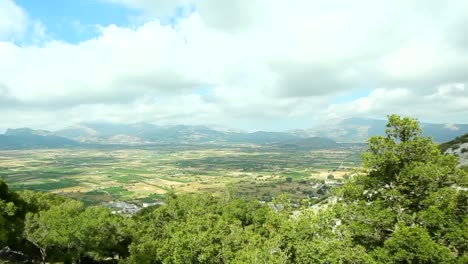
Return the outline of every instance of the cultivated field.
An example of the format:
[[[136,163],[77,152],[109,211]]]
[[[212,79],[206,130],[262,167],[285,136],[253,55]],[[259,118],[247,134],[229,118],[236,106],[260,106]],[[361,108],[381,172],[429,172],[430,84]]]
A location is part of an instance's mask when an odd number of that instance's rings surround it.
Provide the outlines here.
[[[129,149],[57,149],[0,151],[0,176],[15,190],[29,189],[53,192],[78,198],[90,203],[118,200],[138,202],[158,200],[169,192],[181,193],[200,192],[211,192],[217,194],[229,191],[235,194],[258,199],[269,200],[273,196],[286,192],[297,198],[308,197],[316,197],[321,194],[317,188],[317,184],[325,180],[329,183],[340,182],[360,164],[359,154],[362,149],[354,145],[332,150],[308,151],[282,151],[278,149],[265,147],[244,146],[242,147],[196,147]]]

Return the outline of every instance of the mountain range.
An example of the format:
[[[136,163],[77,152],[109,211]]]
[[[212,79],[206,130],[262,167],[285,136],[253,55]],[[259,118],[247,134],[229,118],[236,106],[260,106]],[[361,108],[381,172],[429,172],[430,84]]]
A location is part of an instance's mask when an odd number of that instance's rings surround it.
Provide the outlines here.
[[[348,143],[359,142],[366,142],[369,137],[379,135],[385,135],[387,120],[372,119],[364,118],[351,118],[333,122],[329,122],[325,125],[303,130],[293,130],[288,133],[302,137],[309,137],[313,136],[330,138],[338,142],[344,142]],[[434,141],[439,143],[451,140],[458,136],[468,133],[468,124],[445,124],[425,123],[423,122],[419,124],[423,130],[423,135],[432,137]]]
[[[284,132],[270,132],[266,131],[248,132],[229,130],[223,130],[202,126],[177,125],[173,126],[160,126],[146,123],[126,124],[102,123],[83,123],[55,131],[37,130],[26,128],[8,129],[0,138],[0,148],[5,149],[28,148],[48,148],[71,147],[95,145],[137,145],[160,144],[267,144],[283,148],[330,148],[338,146],[336,142],[345,143],[364,143],[371,136],[384,134],[387,121],[374,119],[351,118],[335,122],[330,122],[326,125],[302,130],[292,130]],[[436,142],[445,142],[468,132],[468,124],[439,124],[421,123],[425,136],[432,136]]]
[[[81,145],[81,143],[74,140],[63,137],[57,136],[50,132],[42,130],[34,130],[27,128],[22,128],[20,129],[9,129],[2,135],[0,135],[0,149],[18,149],[41,148],[55,148],[72,147],[76,147]]]

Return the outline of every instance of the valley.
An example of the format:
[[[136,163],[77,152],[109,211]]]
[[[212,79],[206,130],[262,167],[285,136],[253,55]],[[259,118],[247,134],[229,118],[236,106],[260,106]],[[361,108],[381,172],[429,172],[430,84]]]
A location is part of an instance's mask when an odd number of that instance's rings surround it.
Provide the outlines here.
[[[211,193],[218,196],[228,193],[242,198],[269,201],[283,193],[288,193],[295,202],[307,197],[316,202],[326,198],[334,187],[340,186],[361,164],[360,154],[365,148],[365,141],[369,135],[381,135],[385,130],[381,120],[351,118],[314,130],[298,130],[286,132],[220,130],[204,126],[175,125],[171,126],[161,126],[145,123],[124,124],[108,123],[84,123],[56,131],[38,130],[27,128],[8,129],[0,138],[0,177],[8,183],[13,190],[34,190],[54,193],[78,199],[90,204],[100,204],[115,201],[121,201],[138,204],[162,201],[169,193]],[[432,137],[439,141],[467,131],[468,125],[422,124]]]
[[[248,199],[257,199],[267,201],[282,193],[289,193],[293,199],[299,200],[305,198],[318,199],[329,191],[331,187],[341,184],[360,164],[360,152],[364,149],[362,144],[341,144],[335,148],[303,150],[265,145],[244,144],[227,146],[217,145],[166,145],[138,147],[76,148],[58,149],[0,150],[0,177],[8,183],[13,190],[23,190],[27,189],[51,192],[81,200],[89,204],[96,204],[118,200],[140,204],[144,202],[153,202],[161,200],[169,193],[190,193],[207,192],[220,195],[228,191],[233,195],[237,195]]]

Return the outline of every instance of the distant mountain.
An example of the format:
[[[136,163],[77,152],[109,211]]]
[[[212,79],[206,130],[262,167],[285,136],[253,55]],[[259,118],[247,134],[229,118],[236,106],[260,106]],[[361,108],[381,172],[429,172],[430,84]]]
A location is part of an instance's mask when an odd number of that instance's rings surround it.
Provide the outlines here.
[[[422,128],[424,131],[424,135],[433,137],[434,141],[439,142],[445,142],[462,135],[468,133],[468,124],[435,124],[423,123]]]
[[[140,138],[141,134],[148,130],[155,129],[157,126],[145,123],[129,124],[97,123],[83,123],[56,131],[54,135],[65,137],[82,142],[95,143],[113,144],[126,143],[122,141],[126,139],[130,142],[137,144],[144,143]]]
[[[15,144],[10,142],[23,142],[20,146],[58,146],[75,145],[80,143],[95,144],[143,145],[150,144],[267,144],[286,148],[309,149],[324,147],[337,147],[336,142],[343,143],[365,143],[369,137],[376,135],[384,135],[387,121],[383,120],[358,118],[351,118],[335,122],[330,122],[326,125],[304,130],[294,130],[286,132],[277,132],[259,131],[250,133],[226,129],[219,130],[206,126],[177,125],[171,126],[162,126],[145,123],[127,124],[101,123],[83,123],[53,132],[44,130],[35,130],[27,128],[8,129],[3,136],[12,138],[2,138],[3,146]],[[439,124],[421,123],[425,136],[432,136],[436,142],[445,142],[468,132],[468,124]]]
[[[226,136],[227,132],[223,132],[211,129],[205,126],[198,126],[179,125],[175,126],[162,126],[149,128],[149,127],[139,132],[135,135],[146,141],[155,142],[159,142],[190,143],[205,143],[219,141],[224,141]]]
[[[105,145],[109,144],[132,145],[163,144],[248,144],[267,145],[279,147],[299,149],[315,149],[335,147],[337,146],[336,142],[325,138],[313,138],[309,139],[288,133],[260,131],[249,133],[223,129],[222,131],[210,128],[206,126],[190,126],[186,125],[166,126],[158,126],[144,123],[136,124],[87,123],[84,123],[54,132],[42,130],[33,130],[28,128],[14,129],[8,129],[0,142],[0,148],[29,148],[42,147],[47,148],[56,147],[77,146],[85,144],[92,144]]]
[[[54,135],[54,133],[46,130],[36,130],[28,128],[22,128],[12,129],[10,128],[5,131],[4,135],[11,136],[27,135],[31,135],[48,136]]]
[[[81,125],[77,125],[75,126],[69,127],[55,132],[56,135],[69,138],[77,139],[95,136],[99,133],[93,129],[86,126]]]
[[[303,130],[296,130],[290,131],[291,134],[302,137],[311,137],[315,136],[322,137],[326,137],[334,140],[338,142],[366,142],[369,137],[379,135],[385,135],[385,130],[387,122],[386,120],[359,118],[349,118],[336,122],[332,122],[324,126]],[[437,142],[443,142],[448,141],[458,136],[468,133],[468,124],[442,124],[420,123],[425,136],[431,136]]]
[[[53,135],[53,133],[48,131],[42,130],[34,130],[27,128],[23,128],[19,129],[9,129],[2,135],[0,135],[0,149],[18,149],[41,148],[60,148],[73,147],[80,146],[80,143],[70,139]]]
[[[104,123],[83,123],[82,126],[92,130],[101,135],[123,135],[136,136],[145,131],[155,129],[159,127],[153,124],[143,123],[126,124]]]
[[[185,144],[198,143],[239,143],[262,144],[266,144],[302,138],[288,133],[259,131],[251,133],[241,132],[227,129],[219,130],[204,126],[174,125],[176,126],[158,126],[144,123],[136,124],[109,124],[103,123],[101,124],[95,123],[93,124],[82,124],[57,131],[56,135],[62,136],[82,142],[107,144],[130,143],[134,144],[157,143],[181,143]]]

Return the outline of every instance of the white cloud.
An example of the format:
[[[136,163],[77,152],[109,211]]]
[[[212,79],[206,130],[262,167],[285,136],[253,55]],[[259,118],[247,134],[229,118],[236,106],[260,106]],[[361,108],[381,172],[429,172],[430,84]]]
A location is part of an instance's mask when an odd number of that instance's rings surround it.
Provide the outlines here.
[[[380,88],[373,91],[367,96],[347,103],[330,105],[323,113],[327,118],[348,117],[364,115],[370,117],[381,118],[388,114],[393,113],[409,116],[413,116],[429,122],[452,123],[467,123],[465,118],[468,113],[468,91],[465,84],[456,83],[442,86],[433,89],[429,89],[423,94],[417,90],[409,88]]]
[[[197,1],[194,13],[180,20],[176,26],[162,26],[158,18],[173,14],[176,7],[194,4],[188,0],[174,1],[154,1],[106,0],[139,10],[147,16],[148,22],[136,28],[103,27],[100,37],[77,44],[50,41],[38,46],[20,47],[8,41],[0,42],[0,107],[17,118],[0,117],[2,125],[34,122],[34,113],[51,125],[55,119],[73,122],[91,118],[116,120],[125,122],[138,121],[183,123],[219,123],[225,125],[253,124],[356,116],[382,117],[390,113],[403,113],[440,122],[461,122],[468,115],[467,98],[468,41],[465,37],[468,2],[462,0],[446,2],[432,1],[383,1],[359,0],[348,2],[332,0],[326,2],[305,0]],[[334,97],[362,89],[373,90],[368,96],[347,103],[329,104]],[[209,93],[201,96],[195,92],[199,88],[208,88]]]
[[[26,44],[32,43],[33,44],[41,43],[48,35],[44,26],[40,21],[31,19],[25,11],[12,0],[0,0],[0,42],[5,41]]]
[[[21,38],[27,29],[28,25],[28,18],[26,13],[11,0],[0,0],[0,40],[13,40]]]
[[[199,68],[195,56],[190,56],[188,47],[184,43],[184,38],[170,28],[161,26],[158,22],[151,22],[135,30],[120,28],[112,25],[102,30],[102,35],[98,38],[75,45],[55,41],[44,44],[40,47],[27,47],[21,48],[9,43],[3,43],[0,47],[0,53],[4,59],[0,65],[0,77],[12,91],[15,97],[26,104],[43,103],[58,103],[73,104],[88,103],[112,100],[131,100],[146,93],[176,93],[181,90],[193,88],[203,83],[204,68]]]
[[[236,33],[248,30],[260,22],[263,17],[263,11],[267,9],[268,5],[268,1],[262,0],[244,0],[230,1],[208,0],[196,0],[197,13],[198,12],[202,20],[208,27],[218,30],[232,33]]]

